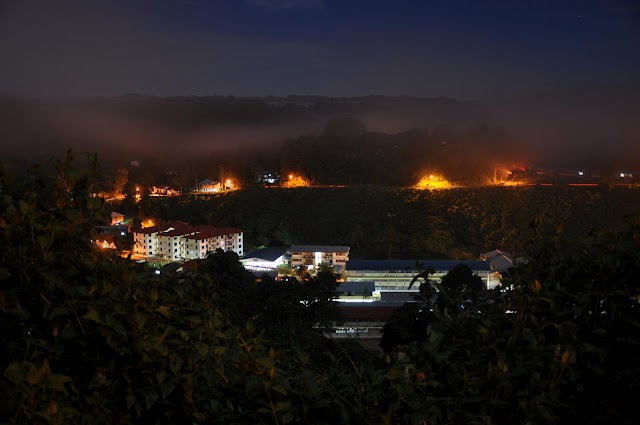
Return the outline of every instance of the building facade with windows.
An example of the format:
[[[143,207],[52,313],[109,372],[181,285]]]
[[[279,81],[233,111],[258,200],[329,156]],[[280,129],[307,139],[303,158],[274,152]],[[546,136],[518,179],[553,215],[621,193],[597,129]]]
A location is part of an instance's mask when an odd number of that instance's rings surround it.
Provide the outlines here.
[[[178,229],[184,229],[190,226],[188,223],[177,221],[173,222],[165,223],[134,230],[132,231],[134,243],[132,253],[145,257],[159,256],[160,248],[158,235],[161,234]]]
[[[206,258],[207,254],[219,248],[228,251],[232,251],[241,256],[243,255],[243,231],[235,228],[221,228],[206,225],[198,226],[193,226],[183,222],[172,222],[135,230],[133,231],[134,241],[133,253],[146,257],[153,257],[166,259],[174,261]]]
[[[150,190],[150,195],[153,196],[172,196],[179,195],[180,191],[167,185],[161,185],[159,186],[152,186]]]
[[[289,249],[291,267],[305,266],[309,268],[314,268],[323,263],[333,266],[336,271],[344,270],[346,264],[349,259],[349,246],[333,246],[311,245],[292,245]]]
[[[111,225],[119,225],[123,223],[125,219],[125,215],[114,211],[114,212],[111,213]]]
[[[411,285],[412,280],[420,273],[431,268],[434,272],[428,276],[430,280],[437,282],[458,264],[466,265],[471,271],[482,279],[486,287],[490,289],[495,286],[490,279],[492,272],[488,262],[475,260],[356,260],[346,262],[346,276],[347,281],[359,282],[364,281],[373,281],[375,286],[374,295],[378,295],[382,292],[398,292],[402,291],[418,292],[422,281],[418,281]]]
[[[222,183],[219,181],[214,181],[209,179],[205,179],[197,183],[197,191],[202,192],[215,193],[219,192],[223,189],[222,187]]]
[[[238,256],[242,256],[244,252],[243,233],[241,230],[234,228],[218,228],[210,226],[201,226],[198,231],[184,236],[184,256],[180,258],[189,259],[200,259],[205,258],[208,252],[212,252],[218,249],[235,252]]]

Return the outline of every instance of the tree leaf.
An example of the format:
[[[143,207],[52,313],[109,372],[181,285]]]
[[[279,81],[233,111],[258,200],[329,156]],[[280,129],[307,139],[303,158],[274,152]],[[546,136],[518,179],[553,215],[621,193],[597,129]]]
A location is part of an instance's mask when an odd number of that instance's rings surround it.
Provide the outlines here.
[[[158,400],[159,396],[157,392],[153,389],[146,391],[144,394],[147,410],[150,410],[154,403]]]

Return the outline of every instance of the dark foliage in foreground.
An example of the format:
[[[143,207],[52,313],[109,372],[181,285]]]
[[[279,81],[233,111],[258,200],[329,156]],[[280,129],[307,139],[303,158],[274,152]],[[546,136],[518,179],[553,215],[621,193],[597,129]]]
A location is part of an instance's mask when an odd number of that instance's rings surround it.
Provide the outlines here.
[[[215,252],[188,278],[157,277],[129,261],[90,247],[94,224],[103,211],[98,199],[91,197],[94,173],[71,168],[69,160],[60,160],[52,180],[31,179],[22,188],[3,179],[0,209],[0,345],[0,421],[10,423],[420,423],[612,423],[635,423],[634,405],[627,402],[640,397],[640,339],[638,222],[614,239],[604,237],[566,246],[554,238],[545,240],[532,261],[511,273],[511,292],[485,292],[463,309],[456,297],[442,297],[416,328],[417,338],[400,340],[384,363],[348,344],[338,345],[324,339],[314,325],[331,318],[331,304],[327,298],[331,279],[279,286],[274,281],[261,287],[246,274],[233,254]]]
[[[400,310],[386,326],[381,345],[394,359],[408,362],[424,382],[427,400],[432,400],[431,422],[458,423],[635,423],[637,419],[631,400],[640,396],[640,327],[640,284],[637,273],[640,268],[639,242],[640,222],[634,222],[629,231],[612,238],[603,237],[575,245],[567,245],[554,236],[544,240],[538,247],[534,261],[511,271],[510,280],[511,290],[475,292],[471,303],[465,289],[447,284],[453,274],[447,275],[442,284],[431,284],[439,289],[437,302],[431,304],[428,298]]]

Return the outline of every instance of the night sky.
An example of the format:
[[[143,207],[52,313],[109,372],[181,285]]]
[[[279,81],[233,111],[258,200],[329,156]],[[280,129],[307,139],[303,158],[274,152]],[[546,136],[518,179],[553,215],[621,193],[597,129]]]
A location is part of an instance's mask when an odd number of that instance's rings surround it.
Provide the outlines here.
[[[34,96],[118,96],[129,92],[153,95],[222,95],[253,96],[303,94],[336,96],[385,95],[446,96],[461,99],[492,99],[530,95],[538,91],[636,82],[640,73],[640,14],[635,2],[620,0],[451,0],[447,1],[413,0],[248,0],[210,1],[202,0],[70,1],[0,0],[0,93]]]

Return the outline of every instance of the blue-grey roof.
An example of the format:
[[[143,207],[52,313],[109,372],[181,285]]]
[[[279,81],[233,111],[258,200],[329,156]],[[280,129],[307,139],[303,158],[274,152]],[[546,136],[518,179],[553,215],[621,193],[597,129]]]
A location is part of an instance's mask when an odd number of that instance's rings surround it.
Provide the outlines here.
[[[489,271],[490,269],[488,262],[477,260],[351,260],[346,262],[346,270],[390,271],[395,271],[406,270],[419,272],[430,268],[436,271],[449,271],[459,264],[463,264],[467,266],[474,272],[481,271]]]
[[[275,261],[287,252],[288,247],[267,247],[254,250],[244,255],[241,259],[249,259],[254,258],[263,260],[268,261]]]

